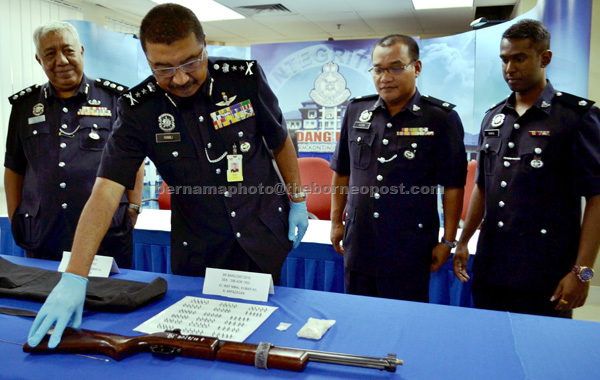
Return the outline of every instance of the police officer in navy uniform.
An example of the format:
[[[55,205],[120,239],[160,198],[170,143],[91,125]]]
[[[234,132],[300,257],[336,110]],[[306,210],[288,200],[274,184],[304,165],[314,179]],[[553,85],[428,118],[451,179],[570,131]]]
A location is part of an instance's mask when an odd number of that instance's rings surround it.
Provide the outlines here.
[[[372,53],[373,63],[372,73],[378,94],[352,100],[345,113],[341,134],[330,166],[334,170],[331,218],[332,222],[331,239],[336,250],[344,256],[347,293],[428,302],[430,271],[435,271],[447,261],[454,243],[462,206],[463,191],[466,175],[466,155],[463,141],[464,133],[461,121],[451,104],[420,94],[415,83],[421,69],[418,44],[411,37],[391,34],[377,42]],[[438,185],[444,186],[443,200],[445,234],[439,242],[439,219],[437,203]],[[345,215],[345,227],[342,222]]]
[[[600,111],[591,101],[556,90],[546,78],[545,69],[551,61],[550,34],[541,22],[524,19],[512,26],[503,34],[500,53],[504,77],[513,93],[505,100],[490,109],[483,120],[479,143],[478,170],[464,229],[454,258],[455,272],[460,281],[470,280],[465,268],[468,257],[467,243],[481,223],[481,230],[474,262],[472,291],[476,307],[490,309],[550,316],[572,317],[572,309],[584,305],[593,271],[593,266],[600,244]],[[581,225],[581,196],[586,197],[587,201]]]
[[[108,226],[109,215],[118,203],[117,193],[132,187],[136,169],[147,155],[153,161],[172,194],[171,266],[174,274],[204,276],[207,267],[270,273],[278,282],[282,265],[293,244],[298,245],[308,226],[308,218],[296,155],[275,96],[267,84],[262,70],[255,61],[208,58],[202,26],[192,11],[179,5],[165,4],[154,7],[143,19],[140,30],[140,40],[154,75],[122,95],[115,130],[105,148],[96,185],[78,224],[71,260],[59,283],[43,305],[31,329],[29,344],[36,345],[56,321],[49,346],[56,346],[69,319],[77,327],[80,323],[87,280],[86,275],[97,246]],[[271,153],[287,186],[282,184],[272,163]],[[239,171],[232,171],[234,162]]]
[[[29,257],[57,260],[61,259],[63,251],[70,251],[79,217],[92,189],[102,152],[117,116],[117,100],[124,87],[106,80],[87,78],[83,72],[83,47],[80,43],[76,28],[65,22],[51,22],[37,28],[34,33],[37,59],[50,81],[45,84],[32,86],[8,98],[13,106],[10,120],[5,161],[5,185],[9,217],[11,221],[13,235],[17,244],[25,249]],[[120,206],[113,215],[109,232],[100,247],[100,254],[114,257],[120,267],[130,268],[132,261],[132,219],[128,210],[127,196],[120,199]],[[141,201],[142,175],[135,192],[129,192],[132,202],[139,205]]]

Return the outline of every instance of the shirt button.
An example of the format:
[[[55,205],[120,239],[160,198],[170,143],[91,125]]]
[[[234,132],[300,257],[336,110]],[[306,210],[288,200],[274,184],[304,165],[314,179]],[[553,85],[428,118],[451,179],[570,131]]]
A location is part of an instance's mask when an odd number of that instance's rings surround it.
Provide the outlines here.
[[[542,153],[542,149],[538,147],[537,148],[536,147],[534,151],[536,154],[540,154]]]
[[[541,232],[541,234],[546,235],[547,234],[547,230],[543,229],[539,232]]]
[[[65,162],[59,162],[58,166],[59,164],[59,167],[64,167],[66,165]]]
[[[37,129],[36,131],[35,129],[32,133],[34,134],[32,135],[37,135],[38,133]]]
[[[215,170],[216,174],[220,174],[221,173],[221,169],[219,168],[218,168]]]
[[[98,125],[94,123],[93,126],[94,129],[98,129]]]
[[[69,113],[67,112],[69,111],[67,107],[63,107],[62,111],[65,113]]]
[[[505,203],[502,201],[501,200],[498,204],[500,208],[501,206],[501,208],[505,206]]]
[[[27,213],[25,214],[25,218],[29,218],[30,215]]]
[[[68,127],[67,124],[62,124],[61,127],[62,129],[66,129]]]
[[[374,218],[379,218],[379,213],[378,212],[374,212],[373,215]]]
[[[380,198],[380,194],[379,193],[375,193],[374,196],[375,199],[379,199]]]
[[[68,206],[67,203],[64,203],[61,205],[63,209],[67,209]]]
[[[387,123],[386,127],[387,125],[387,128],[391,128],[393,126],[392,123]]]
[[[421,223],[419,223],[418,226],[419,229],[422,229],[423,228],[423,224]]]
[[[241,233],[237,232],[236,235],[237,238],[240,238],[241,237]]]
[[[498,222],[498,227],[502,228],[504,225],[505,224],[501,221]]]
[[[509,148],[514,148],[515,144],[513,142],[509,142],[508,145]]]
[[[239,131],[238,134],[239,137],[243,137],[244,135],[243,131]]]
[[[233,219],[236,215],[236,212],[234,211],[233,210],[230,214]]]
[[[207,145],[207,148],[211,149],[212,147],[212,143],[209,142]]]
[[[517,131],[520,127],[521,126],[517,123],[514,124],[514,129],[517,129]]]
[[[416,149],[418,145],[417,143],[412,143],[411,146],[413,149]]]
[[[66,188],[66,183],[62,182],[62,184],[61,182],[59,186],[63,189]]]
[[[507,182],[503,181],[502,181],[500,185],[501,185],[502,189],[503,188],[507,187]]]
[[[65,143],[61,143],[60,145],[61,149],[62,147],[63,149],[67,147],[67,144]]]
[[[278,211],[281,213],[283,211],[282,207],[278,207]]]
[[[361,136],[357,137],[357,142],[359,142],[363,139],[360,137]]]
[[[389,141],[388,139],[383,139],[382,142],[383,145],[388,145]]]
[[[172,154],[174,157],[178,157],[178,152],[177,151],[173,151]]]
[[[377,175],[376,179],[379,181],[382,181],[383,180],[383,176],[381,175]]]
[[[508,161],[504,161],[504,166],[506,167],[510,167],[510,162]]]
[[[185,247],[189,246],[187,245],[189,244],[185,241],[181,244]]]
[[[485,148],[488,149],[489,148],[489,144],[485,144]]]
[[[225,191],[223,195],[226,197],[229,197],[230,195],[229,191]]]
[[[378,160],[380,163],[384,163],[385,162],[385,158],[383,157],[379,157]]]
[[[203,122],[204,120],[203,116],[199,116],[198,120],[199,118],[199,122]]]

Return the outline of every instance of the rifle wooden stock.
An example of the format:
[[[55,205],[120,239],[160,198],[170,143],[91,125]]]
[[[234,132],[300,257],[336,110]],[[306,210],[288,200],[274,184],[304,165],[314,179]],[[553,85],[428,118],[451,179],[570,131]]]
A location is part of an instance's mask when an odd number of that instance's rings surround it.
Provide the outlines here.
[[[48,349],[49,332],[35,348],[26,343],[23,347],[24,352],[39,354],[62,353],[85,354],[99,354],[108,356],[118,361],[136,353],[145,352],[151,352],[155,355],[170,358],[177,356],[224,361],[256,366],[260,368],[273,368],[296,371],[302,371],[309,361],[314,361],[326,363],[371,368],[395,372],[397,365],[403,364],[393,353],[383,358],[377,358],[345,354],[280,347],[268,344],[267,349],[260,352],[257,360],[257,352],[261,350],[260,345],[220,341],[216,338],[205,337],[193,335],[182,335],[176,331],[151,334],[133,337],[128,337],[115,334],[66,328],[59,344],[55,349]],[[265,362],[261,361],[263,354]]]

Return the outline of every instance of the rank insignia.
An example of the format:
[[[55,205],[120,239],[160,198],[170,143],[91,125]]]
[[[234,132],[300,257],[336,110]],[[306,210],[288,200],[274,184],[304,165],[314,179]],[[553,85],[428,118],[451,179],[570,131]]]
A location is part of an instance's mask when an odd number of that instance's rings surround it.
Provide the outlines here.
[[[550,136],[550,131],[546,130],[542,131],[529,131],[529,135],[532,136]]]
[[[432,136],[434,135],[434,131],[429,131],[428,127],[418,127],[414,128],[402,128],[400,131],[396,132],[397,136]]]
[[[172,115],[167,113],[163,113],[158,117],[158,121],[159,127],[163,132],[168,132],[166,133],[173,131],[175,128],[175,123],[174,116]]]
[[[504,122],[505,116],[504,114],[498,114],[494,116],[491,123],[492,126],[495,127],[501,126]]]
[[[241,121],[255,115],[252,104],[250,100],[246,100],[231,106],[227,107],[211,113],[210,115],[213,121],[214,128],[217,130],[230,125]]]
[[[99,107],[83,106],[77,111],[77,115],[84,116],[112,117],[112,111],[107,108],[108,107]]]
[[[90,99],[89,101],[88,99],[88,104],[92,105],[93,106],[97,106],[101,105],[101,101],[96,99]]]
[[[38,103],[34,105],[33,110],[32,112],[34,116],[39,116],[43,114],[44,112],[44,106],[42,103]]]
[[[420,109],[420,107],[418,105],[414,104],[413,103],[412,111],[415,112],[419,111]]]
[[[231,96],[233,97],[228,97],[226,93],[222,91],[223,101],[216,103],[216,105],[221,106],[228,106],[236,99],[237,95]]]
[[[360,121],[362,122],[366,122],[370,121],[372,116],[372,112],[368,111],[369,110],[364,110],[361,114],[359,118]]]
[[[543,102],[542,100],[541,107],[542,108],[546,108],[550,107],[550,104],[544,100]]]

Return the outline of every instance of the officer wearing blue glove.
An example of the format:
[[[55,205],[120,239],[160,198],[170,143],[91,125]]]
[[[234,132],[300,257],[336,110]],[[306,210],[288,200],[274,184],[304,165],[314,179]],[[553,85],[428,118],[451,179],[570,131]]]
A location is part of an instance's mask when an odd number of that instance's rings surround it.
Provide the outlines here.
[[[78,224],[70,262],[63,277],[44,304],[31,329],[29,345],[36,346],[52,325],[56,324],[51,340],[51,346],[58,344],[64,328],[72,320],[72,326],[79,326],[85,291],[85,280],[96,252],[124,189],[133,188],[136,172],[145,157],[150,158],[169,187],[172,208],[171,269],[175,275],[204,276],[207,267],[267,273],[272,275],[275,283],[279,282],[281,268],[290,250],[299,244],[308,226],[308,215],[295,151],[275,96],[266,81],[263,71],[256,61],[208,57],[204,33],[196,16],[187,8],[172,3],[155,6],[143,19],[140,30],[140,40],[153,74],[119,99],[119,113],[114,132],[106,144],[95,185]],[[272,156],[285,183],[281,183],[272,162]],[[73,274],[81,277],[74,281]]]

